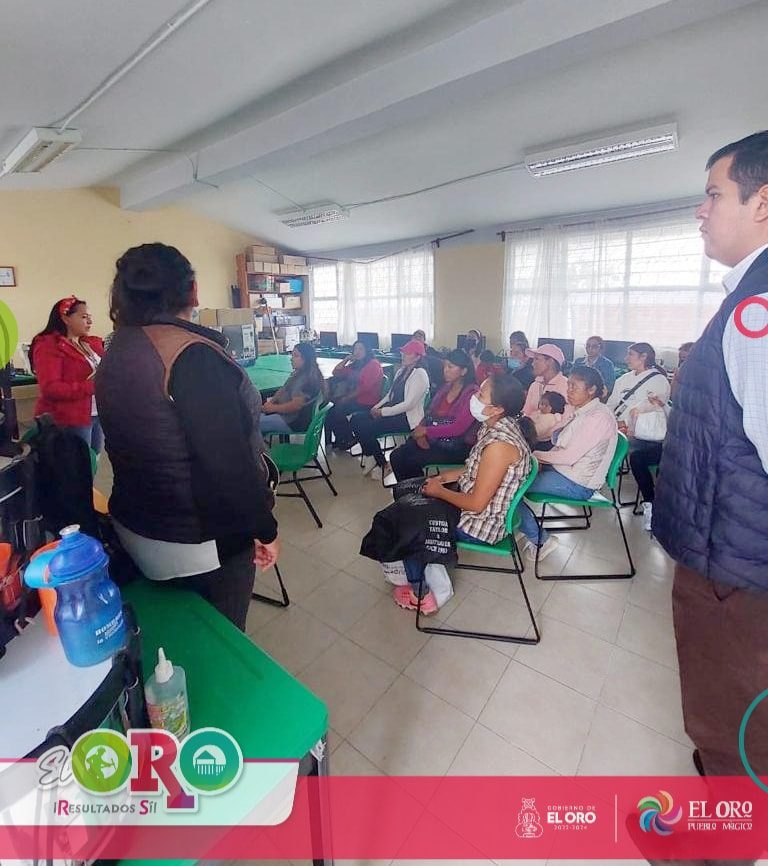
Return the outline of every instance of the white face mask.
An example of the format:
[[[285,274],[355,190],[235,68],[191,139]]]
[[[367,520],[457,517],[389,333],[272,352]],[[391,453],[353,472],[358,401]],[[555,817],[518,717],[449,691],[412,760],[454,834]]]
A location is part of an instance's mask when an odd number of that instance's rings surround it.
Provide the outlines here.
[[[473,394],[470,399],[470,411],[474,418],[481,423],[485,422],[488,418],[485,414],[486,405],[480,400],[476,394]]]

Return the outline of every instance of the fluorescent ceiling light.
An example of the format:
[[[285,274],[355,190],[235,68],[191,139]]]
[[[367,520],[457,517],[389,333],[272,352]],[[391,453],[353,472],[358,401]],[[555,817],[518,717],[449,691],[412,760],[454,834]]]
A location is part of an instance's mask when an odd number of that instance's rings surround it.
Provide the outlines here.
[[[33,128],[26,134],[22,140],[3,161],[2,170],[0,176],[12,173],[31,173],[40,172],[54,160],[73,147],[80,143],[82,137],[80,131],[71,129],[60,132],[56,129],[48,128]]]
[[[275,214],[284,225],[293,228],[298,228],[343,220],[349,217],[349,211],[335,203],[328,202],[309,205],[304,208],[298,208],[279,212]]]
[[[536,178],[583,168],[611,163],[646,155],[676,150],[678,146],[677,123],[669,123],[663,125],[613,134],[608,136],[568,145],[554,146],[524,153],[524,162],[529,172]]]

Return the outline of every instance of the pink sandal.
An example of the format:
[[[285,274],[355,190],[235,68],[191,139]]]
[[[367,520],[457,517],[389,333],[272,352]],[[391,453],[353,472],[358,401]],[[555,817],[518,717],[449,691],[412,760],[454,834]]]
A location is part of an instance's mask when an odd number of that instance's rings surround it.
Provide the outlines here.
[[[430,615],[436,613],[438,609],[436,599],[432,591],[429,592],[421,598],[421,615]],[[411,596],[412,608],[416,609],[418,605],[418,598],[411,590]]]
[[[416,604],[415,597],[409,585],[394,586],[393,594],[393,598],[396,604],[403,609],[412,610],[416,610]]]

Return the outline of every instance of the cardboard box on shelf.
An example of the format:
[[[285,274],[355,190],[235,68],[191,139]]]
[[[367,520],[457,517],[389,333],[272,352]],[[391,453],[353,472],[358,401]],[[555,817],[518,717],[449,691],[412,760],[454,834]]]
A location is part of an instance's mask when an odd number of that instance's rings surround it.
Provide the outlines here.
[[[299,266],[297,265],[292,267],[293,275],[300,276],[309,276],[309,266]]]
[[[262,355],[275,354],[275,341],[271,339],[258,339],[258,356]],[[282,354],[284,345],[283,340],[277,338],[277,352]]]
[[[299,294],[303,292],[304,287],[304,283],[302,279],[294,277],[289,278],[284,278],[276,281],[275,284],[276,291],[280,294]]]
[[[279,263],[290,266],[306,266],[307,262],[306,257],[289,255],[279,255]]]
[[[301,309],[301,296],[297,295],[288,295],[283,297],[283,309]]]
[[[240,325],[253,325],[253,310],[250,308],[232,309],[221,309],[217,310],[217,318],[219,326]]]
[[[249,274],[259,275],[266,274],[279,274],[279,264],[275,263],[271,263],[267,261],[260,260],[258,261],[246,261],[246,272]]]
[[[253,260],[263,260],[263,257],[271,258],[272,256],[277,257],[277,250],[274,246],[255,244],[256,245],[251,245],[246,248],[246,258]],[[278,261],[276,257],[274,261]]]
[[[214,327],[218,326],[217,310],[210,308],[200,308],[198,311],[198,321],[201,326],[206,327]]]

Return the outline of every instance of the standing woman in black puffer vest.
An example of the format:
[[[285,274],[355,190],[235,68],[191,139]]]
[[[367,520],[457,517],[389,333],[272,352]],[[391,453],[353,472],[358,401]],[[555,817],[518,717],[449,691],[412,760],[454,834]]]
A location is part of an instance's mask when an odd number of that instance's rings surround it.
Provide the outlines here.
[[[228,356],[221,333],[192,323],[191,314],[198,301],[194,272],[188,260],[175,248],[155,242],[130,249],[119,259],[111,293],[110,313],[116,332],[96,378],[96,397],[115,479],[109,508],[122,543],[147,578],[173,582],[199,593],[243,631],[255,576],[254,564],[265,570],[277,562],[279,543],[262,437],[259,431],[260,397],[240,367]]]

